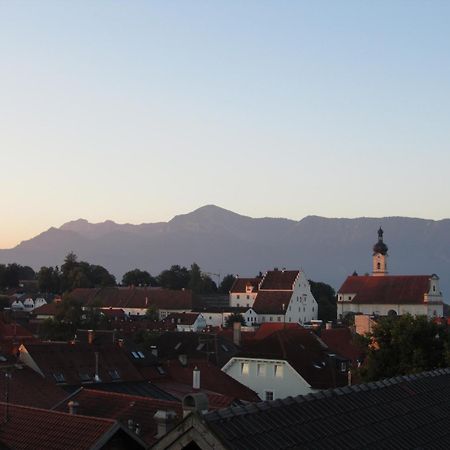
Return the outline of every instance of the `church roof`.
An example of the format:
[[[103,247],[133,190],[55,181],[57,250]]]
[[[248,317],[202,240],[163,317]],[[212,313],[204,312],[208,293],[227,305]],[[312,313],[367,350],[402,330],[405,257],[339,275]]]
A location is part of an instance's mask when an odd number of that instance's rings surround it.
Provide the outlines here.
[[[369,304],[422,304],[424,301],[424,294],[429,292],[431,275],[417,275],[403,276],[349,276],[338,291],[338,294],[356,294],[350,303]]]

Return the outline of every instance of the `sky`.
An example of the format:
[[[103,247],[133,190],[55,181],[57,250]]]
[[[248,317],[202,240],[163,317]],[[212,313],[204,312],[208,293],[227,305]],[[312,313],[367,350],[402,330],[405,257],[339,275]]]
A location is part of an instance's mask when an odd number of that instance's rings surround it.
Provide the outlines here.
[[[313,214],[329,217],[404,216],[438,219],[450,217],[450,125],[450,2],[445,0],[313,1],[187,1],[24,1],[0,0],[0,167],[2,183],[0,194],[0,248],[8,248],[49,228],[80,217],[96,223],[108,219],[132,223],[163,221],[212,203],[243,215],[300,218]]]

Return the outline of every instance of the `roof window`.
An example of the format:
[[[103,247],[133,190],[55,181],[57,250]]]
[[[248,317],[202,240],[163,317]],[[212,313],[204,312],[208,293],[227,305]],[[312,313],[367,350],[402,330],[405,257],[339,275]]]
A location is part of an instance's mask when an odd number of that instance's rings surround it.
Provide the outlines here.
[[[112,380],[119,380],[121,378],[120,375],[120,374],[117,369],[110,369],[108,372]]]
[[[52,373],[52,374],[54,378],[57,383],[64,383],[66,381],[64,376],[63,373],[59,372],[55,373]]]
[[[82,382],[88,382],[92,380],[92,378],[88,373],[84,372],[80,372],[79,375]]]
[[[181,347],[182,343],[180,342],[179,342],[175,345],[174,349],[177,350]]]

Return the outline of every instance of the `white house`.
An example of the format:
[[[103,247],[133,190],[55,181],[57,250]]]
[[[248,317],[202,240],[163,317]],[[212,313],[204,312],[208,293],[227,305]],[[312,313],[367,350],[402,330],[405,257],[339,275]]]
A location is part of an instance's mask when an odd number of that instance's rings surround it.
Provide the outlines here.
[[[326,345],[312,332],[300,327],[298,329],[290,328],[282,329],[259,341],[248,344],[243,348],[242,352],[232,358],[221,369],[230,376],[256,392],[262,400],[269,400],[307,394],[322,389],[345,385],[347,381],[347,373],[351,363],[347,360],[330,351]]]
[[[245,307],[247,308],[252,307],[257,295],[258,291],[259,283],[261,282],[261,278],[236,278],[230,290],[229,299],[229,303],[230,307],[236,308]]]
[[[337,317],[340,318],[349,313],[384,316],[389,315],[402,315],[408,313],[414,315],[425,315],[430,318],[443,316],[443,296],[439,286],[439,278],[436,274],[428,275],[389,275],[387,270],[388,248],[383,241],[383,231],[380,227],[378,234],[378,241],[373,248],[372,264],[373,268],[372,275],[359,276],[355,273],[347,278],[338,291],[337,296]]]
[[[165,321],[176,325],[176,330],[182,332],[184,331],[197,332],[201,331],[205,329],[207,324],[205,319],[203,315],[199,313],[172,313],[166,317]]]
[[[237,300],[242,300],[241,296],[245,296],[244,300],[253,306],[253,310],[258,316],[257,323],[273,322],[296,323],[302,324],[318,318],[318,305],[311,292],[309,283],[303,271],[295,270],[281,270],[275,269],[267,272],[261,279],[244,279],[240,284],[237,279],[230,293],[230,304],[237,303]],[[240,292],[244,289],[248,289],[249,293],[247,294]],[[257,285],[255,281],[260,281]]]
[[[257,322],[258,317],[255,311],[251,307],[249,308],[228,307],[222,308],[218,307],[202,308],[201,311],[206,321],[206,326],[217,327],[225,327],[227,324],[228,317],[233,314],[241,314],[244,319],[246,326],[254,326]]]

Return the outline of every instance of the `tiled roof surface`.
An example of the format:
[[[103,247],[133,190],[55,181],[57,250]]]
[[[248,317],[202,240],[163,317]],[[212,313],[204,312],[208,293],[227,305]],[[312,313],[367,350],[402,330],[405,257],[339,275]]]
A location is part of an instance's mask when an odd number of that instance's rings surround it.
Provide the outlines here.
[[[262,279],[256,278],[236,278],[230,290],[230,293],[245,293],[248,285],[252,286],[253,288],[252,292],[257,292],[258,290],[258,286],[261,280]]]
[[[15,339],[28,338],[33,338],[33,334],[28,330],[19,324],[15,323],[6,323],[0,320],[0,339],[10,339],[17,338]]]
[[[260,290],[293,290],[293,286],[299,274],[298,270],[293,271],[283,270],[275,270],[271,271],[268,271],[265,275],[262,282],[259,287]]]
[[[285,329],[302,329],[301,325],[297,323],[269,323],[265,322],[265,323],[260,324],[253,338],[259,340],[263,339],[277,331]]]
[[[164,368],[168,374],[169,380],[186,385],[190,393],[192,390],[193,370],[196,366],[200,371],[200,382],[201,388],[223,396],[229,397],[231,401],[236,400],[241,400],[254,402],[259,400],[257,394],[249,388],[234,379],[225,373],[219,368],[201,359],[188,360],[187,366],[182,366],[178,360],[174,360],[168,361],[164,364]],[[159,385],[164,386],[164,381]]]
[[[57,310],[58,303],[56,302],[52,302],[43,305],[37,308],[36,308],[32,311],[32,315],[36,316],[39,315],[53,316],[56,314]]]
[[[50,450],[61,450],[65,449],[78,450],[90,449],[107,433],[116,428],[116,422],[112,420],[78,416],[53,411],[2,403],[0,405],[0,415],[3,419],[0,428],[0,447],[3,445],[10,449],[19,450],[43,449]]]
[[[323,342],[333,351],[355,363],[359,360],[360,362],[364,357],[364,353],[359,346],[355,344],[352,333],[349,328],[334,328],[330,329],[321,329],[319,335]]]
[[[261,314],[278,314],[280,315],[285,314],[292,296],[292,291],[264,291],[260,290],[257,295],[255,301],[253,305],[253,309],[256,313]]]
[[[161,309],[190,310],[192,307],[192,292],[188,290],[173,290],[158,288],[136,287],[107,287],[99,289],[95,288],[90,289],[84,288],[79,288],[72,291],[70,295],[74,298],[80,301],[85,305],[91,305],[95,306],[99,304],[103,307],[120,308],[138,308],[145,309],[151,306]]]
[[[60,383],[71,384],[80,384],[83,382],[92,382],[95,372],[96,358],[95,353],[98,352],[98,361],[99,375],[102,382],[121,381],[137,381],[142,380],[141,376],[125,354],[117,345],[113,344],[99,346],[86,344],[47,343],[45,344],[26,344],[25,348],[29,353],[46,378],[52,381],[58,381],[54,374],[62,374],[64,378]],[[83,379],[83,374],[88,375],[91,380]]]
[[[350,303],[371,304],[388,304],[392,303],[399,304],[422,304],[424,301],[424,294],[429,291],[429,282],[430,276],[426,275],[422,276],[349,276],[338,291],[338,294],[357,294]]]
[[[422,449],[426,448],[447,449],[450,444],[450,369],[442,369],[421,374],[395,378],[376,382],[324,391],[304,396],[229,408],[208,413],[202,419],[227,449],[246,450],[263,450],[296,448],[307,449],[334,449],[343,448],[366,449]]]
[[[182,355],[187,355],[191,358],[207,360],[221,368],[233,355],[237,354],[238,348],[234,344],[227,339],[212,333],[197,333],[175,332],[166,332],[161,335],[155,343],[158,351],[158,357],[164,359],[168,359]]]
[[[50,381],[45,379],[30,368],[18,366],[8,370],[11,373],[8,379],[4,373],[0,373],[0,393],[5,393],[8,384],[8,393],[9,401],[15,404],[40,408],[51,408],[66,397],[67,393],[62,389]]]
[[[88,416],[112,419],[119,421],[127,428],[129,419],[133,420],[134,424],[139,424],[140,430],[140,437],[149,444],[154,443],[157,430],[157,425],[153,417],[158,410],[171,410],[177,413],[178,418],[182,419],[182,406],[180,401],[169,401],[137,396],[108,392],[104,392],[87,389],[82,389],[73,395],[67,400],[78,402],[77,415]],[[57,410],[63,412],[68,412],[67,401],[63,404],[59,405]]]
[[[197,319],[199,315],[199,313],[172,313],[166,317],[165,322],[172,322],[172,319],[174,324],[187,325],[193,325]]]
[[[347,374],[336,370],[336,361],[333,362],[329,357],[330,350],[310,331],[303,328],[297,329],[285,329],[274,332],[267,337],[247,344],[237,356],[241,357],[285,360],[310,384],[312,388],[323,389],[332,387],[345,385],[347,381]]]
[[[179,400],[177,398],[157,386],[153,383],[146,381],[139,381],[135,382],[99,383],[85,386],[90,390],[110,392],[135,396],[164,400],[173,401]]]

